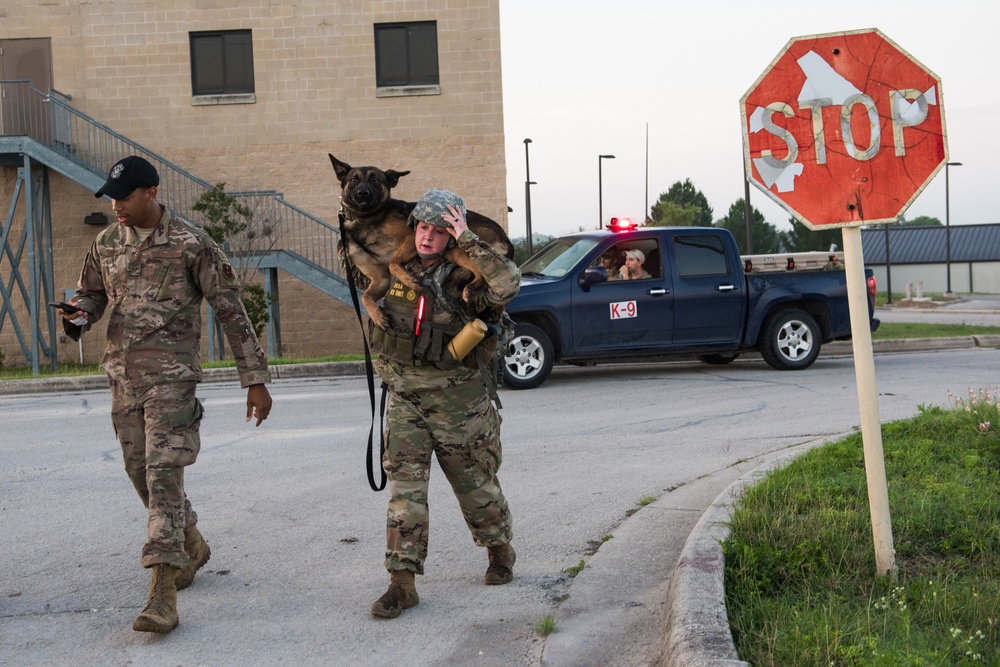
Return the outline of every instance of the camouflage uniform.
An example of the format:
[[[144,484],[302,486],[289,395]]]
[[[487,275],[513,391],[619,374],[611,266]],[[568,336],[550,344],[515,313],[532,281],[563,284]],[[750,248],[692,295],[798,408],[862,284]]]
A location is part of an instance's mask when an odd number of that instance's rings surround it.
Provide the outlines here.
[[[219,248],[205,232],[171,215],[161,206],[162,214],[158,225],[144,242],[132,228],[118,223],[99,234],[85,260],[76,296],[76,304],[91,316],[83,328],[64,320],[65,333],[75,341],[110,309],[108,316],[107,348],[102,365],[110,380],[112,395],[112,420],[122,448],[126,471],[148,511],[148,541],[141,554],[144,567],[162,564],[183,569],[189,559],[184,549],[184,529],[193,527],[198,520],[183,489],[184,467],[195,462],[200,448],[199,426],[204,408],[194,395],[197,382],[201,380],[200,349],[202,297],[208,300],[223,325],[244,387],[270,381],[266,358],[246,315],[233,269]]]
[[[372,329],[372,346],[381,356],[373,363],[389,393],[385,433],[386,447],[382,465],[389,481],[390,497],[387,514],[387,542],[385,564],[387,570],[408,570],[423,575],[428,542],[429,519],[427,499],[431,457],[434,453],[457,498],[464,517],[477,546],[493,547],[510,543],[513,523],[496,474],[502,460],[500,437],[501,416],[495,408],[474,359],[475,349],[461,364],[437,353],[464,324],[463,319],[442,306],[439,298],[420,324],[426,338],[432,341],[424,352],[414,332],[419,294],[396,281],[385,298],[385,310],[393,324],[390,331]],[[463,306],[469,319],[484,309],[502,307],[518,292],[520,275],[516,266],[468,230],[461,234],[456,244],[474,260],[488,283],[486,289],[476,292],[472,304],[462,301],[462,284],[470,276],[458,268],[441,284],[451,303]],[[441,274],[442,263],[425,269],[418,259],[405,267],[420,280]]]

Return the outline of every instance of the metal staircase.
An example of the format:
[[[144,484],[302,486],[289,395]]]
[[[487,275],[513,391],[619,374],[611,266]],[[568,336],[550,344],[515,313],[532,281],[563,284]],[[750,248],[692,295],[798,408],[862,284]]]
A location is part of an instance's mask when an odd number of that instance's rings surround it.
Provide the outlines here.
[[[191,208],[212,185],[72,107],[67,97],[52,89],[47,95],[33,88],[28,81],[0,81],[0,166],[19,166],[16,185],[8,203],[0,194],[0,203],[10,204],[0,235],[0,299],[0,332],[8,316],[25,356],[37,375],[41,357],[47,357],[55,370],[56,325],[54,312],[44,304],[56,298],[52,275],[52,241],[47,169],[51,169],[92,191],[100,189],[111,166],[125,155],[141,155],[156,167],[161,179],[159,200],[177,216],[202,226],[206,221]],[[277,295],[279,269],[353,307],[336,250],[340,232],[337,228],[284,200],[282,194],[272,191],[229,193],[248,203],[254,214],[255,223],[267,226],[275,242],[266,252],[229,253],[234,264],[246,264],[263,272],[266,292]],[[268,338],[269,357],[280,357],[280,316],[277,300],[271,304]],[[27,306],[31,332],[27,340],[10,301],[16,287]],[[20,196],[24,197],[25,222],[18,240],[13,238],[14,216]],[[48,340],[43,340],[38,309],[47,310]],[[5,258],[10,264],[10,272],[5,279],[3,268]],[[209,327],[209,344],[213,350],[214,327]]]

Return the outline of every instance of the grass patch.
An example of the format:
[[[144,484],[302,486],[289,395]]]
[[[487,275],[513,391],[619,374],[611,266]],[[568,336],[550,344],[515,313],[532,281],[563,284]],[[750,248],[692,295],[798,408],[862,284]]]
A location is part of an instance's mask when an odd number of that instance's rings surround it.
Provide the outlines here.
[[[882,321],[878,330],[872,334],[872,340],[884,340],[918,338],[952,337],[980,335],[1000,334],[1000,327],[994,326],[958,324],[913,323],[901,322],[886,322]]]
[[[555,629],[557,623],[552,614],[547,614],[535,624],[534,628],[536,633],[540,636],[545,637],[552,633]]]
[[[33,374],[31,366],[3,367],[0,371],[0,380],[16,380],[49,377],[70,377],[102,374],[103,372],[98,365],[82,365],[77,362],[62,362],[54,373],[48,364],[41,365],[37,376]]]
[[[883,425],[883,441],[897,569],[896,578],[876,577],[861,435],[855,435],[810,451],[750,488],[732,515],[731,534],[723,546],[726,560],[725,585],[730,624],[741,659],[755,665],[877,666],[916,665],[1000,665],[1000,464],[1000,414],[996,398],[985,391],[972,392],[953,399],[950,408],[922,407],[916,417]]]
[[[103,370],[96,364],[82,365],[77,362],[61,362],[57,371],[53,373],[48,365],[41,367],[39,375],[34,375],[30,366],[10,367],[0,367],[0,381],[7,380],[29,379],[41,377],[64,377],[103,374]],[[364,355],[333,355],[319,358],[286,358],[269,360],[269,366],[347,361],[360,361],[364,359]],[[235,361],[230,359],[215,361],[208,361],[201,363],[204,369],[236,367]]]
[[[637,502],[638,505],[643,507],[648,505],[656,501],[656,497],[653,495],[643,495]]]
[[[604,543],[612,539],[614,535],[608,534],[602,536],[599,540],[588,540],[588,544],[587,555],[594,555]]]
[[[571,566],[566,568],[561,571],[566,574],[568,574],[572,579],[585,569],[586,565],[584,560],[582,558],[577,565]]]

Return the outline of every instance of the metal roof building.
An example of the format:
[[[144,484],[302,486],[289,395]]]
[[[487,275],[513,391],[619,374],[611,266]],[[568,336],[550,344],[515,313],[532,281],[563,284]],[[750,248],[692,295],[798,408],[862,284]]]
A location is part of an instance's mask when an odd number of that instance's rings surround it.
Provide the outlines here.
[[[862,230],[862,245],[865,265],[875,270],[880,292],[885,289],[890,279],[893,292],[903,292],[906,284],[922,282],[923,292],[946,292],[949,286],[953,292],[1000,293],[1000,224],[983,224],[979,225],[874,228]]]

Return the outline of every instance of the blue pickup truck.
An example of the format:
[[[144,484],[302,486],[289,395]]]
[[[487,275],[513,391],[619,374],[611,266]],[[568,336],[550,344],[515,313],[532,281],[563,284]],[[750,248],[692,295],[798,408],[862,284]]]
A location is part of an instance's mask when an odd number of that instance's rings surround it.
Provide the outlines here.
[[[728,364],[746,350],[756,350],[771,367],[783,370],[806,369],[814,363],[824,342],[851,338],[850,314],[842,258],[828,252],[741,258],[733,235],[725,229],[694,227],[646,227],[624,231],[594,231],[572,234],[552,241],[522,264],[521,290],[506,308],[515,323],[515,334],[506,352],[503,374],[505,387],[530,389],[543,383],[557,362],[586,365],[603,362],[692,355],[709,364]],[[880,323],[874,316],[875,280],[870,270],[866,270],[870,324],[873,332]],[[635,279],[621,279],[621,266],[628,257],[641,260]]]

